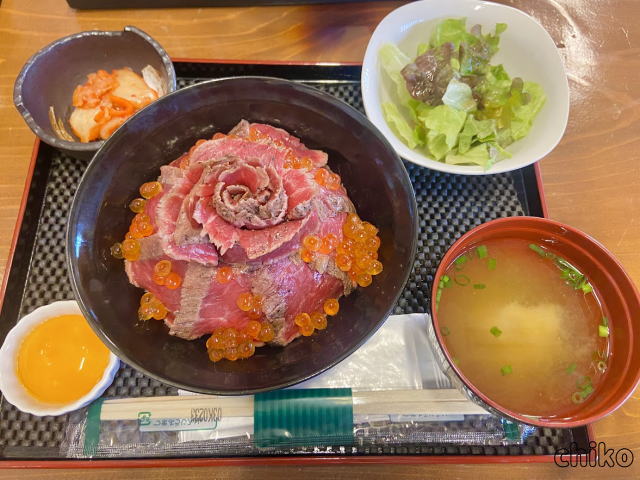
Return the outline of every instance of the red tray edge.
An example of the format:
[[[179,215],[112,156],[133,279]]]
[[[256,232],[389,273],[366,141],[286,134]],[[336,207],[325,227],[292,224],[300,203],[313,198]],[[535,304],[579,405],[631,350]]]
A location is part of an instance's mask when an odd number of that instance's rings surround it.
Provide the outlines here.
[[[31,185],[37,157],[39,152],[40,145],[40,141],[36,136],[34,143],[32,154],[22,194],[21,202],[19,207],[17,219],[14,228],[8,256],[5,266],[4,274],[1,288],[0,289],[0,310],[2,309],[9,276],[11,269],[15,251],[26,207],[27,200]]]
[[[81,468],[145,468],[176,467],[219,467],[223,466],[292,465],[376,464],[407,465],[450,464],[553,463],[554,455],[492,456],[438,456],[418,455],[394,456],[376,455],[374,456],[334,456],[259,457],[209,458],[171,458],[159,459],[149,458],[145,459],[83,460],[10,460],[0,461],[0,469],[13,469],[36,468],[50,469]],[[574,454],[570,458],[577,458]]]
[[[191,63],[211,63],[234,64],[274,65],[289,65],[312,66],[361,66],[363,62],[351,62],[347,61],[343,62],[316,62],[312,61],[308,62],[300,61],[278,60],[253,60],[231,59],[217,59],[195,58],[171,57],[172,62]]]
[[[553,461],[553,455],[487,456],[386,456],[288,457],[211,458],[191,459],[158,459],[100,460],[0,460],[0,469],[11,468],[113,468],[178,467],[264,465],[315,465],[338,464],[389,464],[404,465],[437,464],[533,463],[549,463]],[[4,296],[19,234],[23,219],[28,195],[40,146],[40,141],[37,137],[35,141],[7,261],[2,286],[0,292],[0,309],[4,300]],[[238,64],[247,63],[273,65],[305,65],[334,66],[345,65],[354,66],[361,65],[361,62],[328,62],[266,61],[255,61],[177,58],[172,58],[172,62],[215,63],[223,63]],[[544,217],[548,217],[548,213],[539,163],[535,162],[534,167],[540,200]],[[589,438],[593,440],[593,431],[591,425],[587,426]]]

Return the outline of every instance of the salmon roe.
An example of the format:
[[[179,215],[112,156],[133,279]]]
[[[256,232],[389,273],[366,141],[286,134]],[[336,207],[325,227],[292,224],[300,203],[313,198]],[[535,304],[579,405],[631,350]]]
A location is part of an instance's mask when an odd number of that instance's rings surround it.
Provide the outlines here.
[[[261,326],[260,322],[253,320],[249,322],[248,323],[243,330],[243,332],[250,336],[251,338],[258,339],[261,330]]]
[[[300,258],[306,263],[310,263],[314,258],[313,252],[312,252],[306,248],[302,247],[299,251]]]
[[[228,266],[224,266],[219,268],[218,269],[216,273],[216,280],[218,283],[222,283],[222,284],[230,282],[233,278],[233,269]]]
[[[323,305],[323,309],[326,314],[330,316],[334,316],[338,313],[339,309],[339,303],[337,299],[333,298],[326,299]]]
[[[330,233],[323,237],[321,245],[318,251],[319,253],[327,255],[332,253],[337,247],[339,241],[337,236]]]
[[[151,293],[147,292],[140,298],[140,305],[138,311],[138,319],[142,321],[146,321],[151,319],[162,320],[166,318],[168,311],[165,305]]]
[[[267,322],[262,323],[251,319],[240,332],[236,328],[224,327],[218,328],[213,331],[206,344],[209,359],[214,362],[224,359],[235,361],[253,356],[257,345],[255,344],[273,340],[274,336],[273,327]]]
[[[331,190],[336,190],[340,187],[341,183],[341,179],[339,175],[335,173],[329,173],[326,178],[325,183],[326,188],[330,189]]]
[[[372,283],[372,279],[371,275],[364,273],[362,273],[358,275],[357,274],[356,281],[360,287],[366,287],[368,286]]]
[[[154,299],[155,298],[153,294],[149,292],[145,292],[147,293],[143,294],[140,300],[140,305],[142,306],[151,303]]]
[[[142,198],[136,198],[130,202],[129,207],[130,210],[135,213],[142,213],[144,210],[146,204],[146,200]]]
[[[320,312],[315,312],[310,315],[311,321],[311,323],[315,329],[322,330],[324,330],[327,326],[327,316],[324,314]]]
[[[343,239],[336,248],[335,262],[337,267],[348,274],[349,278],[359,286],[364,287],[369,286],[372,282],[372,276],[380,274],[383,270],[383,265],[378,259],[378,250],[381,244],[380,239],[377,235],[380,230],[369,222],[364,222],[354,213],[349,213],[342,226]]]
[[[151,221],[150,217],[145,213],[139,213],[134,216],[131,222],[129,232],[133,237],[138,239],[146,237],[152,235],[154,230]]]
[[[267,322],[262,323],[262,324],[260,332],[258,338],[261,342],[268,342],[272,341],[275,337],[275,332],[271,324]]]
[[[300,161],[300,168],[307,169],[305,170],[310,170],[313,166],[313,164],[310,158],[308,157],[303,157]]]
[[[311,325],[311,318],[309,314],[307,313],[300,313],[294,318],[294,322],[297,326],[302,327],[306,325]]]
[[[164,286],[169,289],[173,290],[178,288],[181,286],[182,282],[182,277],[178,274],[174,272],[170,272],[165,278]]]
[[[241,310],[247,312],[253,308],[253,296],[250,292],[246,292],[239,295],[236,300],[237,307]]]
[[[329,172],[325,169],[324,168],[320,168],[315,172],[314,177],[315,181],[321,186],[325,186]]]
[[[166,277],[171,272],[172,266],[170,261],[168,260],[160,260],[162,261],[157,262],[154,267],[154,273],[158,275],[159,276]]]
[[[121,247],[124,258],[129,261],[136,261],[140,256],[140,243],[135,239],[127,239],[122,242]]]
[[[322,241],[318,236],[314,235],[307,235],[303,240],[303,246],[307,249],[312,252],[317,252],[320,248],[322,245]]]
[[[241,311],[246,312],[250,319],[255,319],[262,317],[262,297],[258,295],[254,295],[249,292],[244,292],[237,297],[236,302],[237,306]]]
[[[162,192],[162,185],[157,181],[151,181],[153,182],[148,182],[141,185],[140,189],[140,193],[143,198],[148,199],[152,198]]]
[[[110,248],[110,255],[117,259],[123,259],[124,255],[122,249],[122,244],[118,242],[115,242]]]
[[[335,261],[338,268],[342,271],[347,272],[351,269],[352,263],[352,261],[350,257],[344,254],[338,254],[336,257]]]

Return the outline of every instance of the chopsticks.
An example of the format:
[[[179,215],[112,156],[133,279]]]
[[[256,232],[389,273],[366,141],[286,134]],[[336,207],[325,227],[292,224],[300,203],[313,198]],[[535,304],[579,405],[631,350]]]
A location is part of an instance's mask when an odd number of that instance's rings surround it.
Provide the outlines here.
[[[357,392],[352,392],[353,411],[354,415],[463,415],[486,414],[485,410],[468,399],[456,389],[442,389],[440,390],[408,390]],[[141,412],[151,409],[155,418],[178,418],[191,415],[192,409],[211,408],[219,408],[224,417],[254,417],[254,396],[238,396],[234,397],[202,395],[185,395],[183,396],[151,397],[141,397],[107,400],[103,403],[100,416],[100,420],[136,420]]]

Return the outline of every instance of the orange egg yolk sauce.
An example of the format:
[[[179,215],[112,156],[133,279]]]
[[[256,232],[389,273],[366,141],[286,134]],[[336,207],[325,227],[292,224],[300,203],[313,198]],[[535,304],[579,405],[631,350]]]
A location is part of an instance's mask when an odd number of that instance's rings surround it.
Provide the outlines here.
[[[18,350],[16,371],[19,380],[30,394],[39,401],[52,404],[67,404],[83,397],[100,381],[109,362],[109,351],[92,330],[83,316],[74,314],[53,317],[40,324],[27,334]]]

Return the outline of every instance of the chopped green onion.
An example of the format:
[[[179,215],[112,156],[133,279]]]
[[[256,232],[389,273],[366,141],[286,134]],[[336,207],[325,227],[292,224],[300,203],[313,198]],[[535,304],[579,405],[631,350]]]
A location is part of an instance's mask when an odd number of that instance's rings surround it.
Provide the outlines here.
[[[459,365],[459,359],[456,357],[452,357],[453,362],[457,365]]]
[[[576,383],[576,385],[579,390],[583,390],[589,385],[591,385],[591,378],[588,376],[584,376],[579,379]]]
[[[473,284],[473,288],[476,289],[485,289],[486,287],[486,285],[484,284]]]
[[[487,262],[488,269],[490,270],[494,270],[496,267],[497,262],[495,258],[489,258]]]
[[[590,293],[594,290],[593,289],[591,285],[589,283],[585,282],[581,287],[582,290],[585,294]]]
[[[609,335],[609,326],[599,325],[598,329],[598,333],[600,337],[608,337]]]
[[[455,262],[456,265],[462,265],[467,262],[468,259],[466,255],[462,255],[456,259]]]
[[[501,373],[504,377],[505,376],[512,373],[512,369],[511,365],[506,365],[501,368]]]
[[[571,399],[574,404],[578,404],[582,403],[585,399],[581,394],[581,392],[574,392],[571,397]]]
[[[448,327],[444,326],[442,327],[441,328],[441,334],[444,336],[448,336],[450,333],[450,331]]]
[[[488,250],[486,246],[485,245],[481,245],[476,248],[476,252],[479,258],[482,259],[488,256]]]
[[[441,279],[444,285],[444,287],[449,287],[450,285],[451,278],[447,275],[443,275],[443,276]]]
[[[442,288],[440,288],[437,290],[436,297],[436,304],[439,304],[442,294]]]
[[[529,244],[529,248],[537,253],[542,256],[546,256],[546,252],[539,246],[535,244]]]
[[[493,326],[490,330],[490,333],[497,338],[498,337],[503,333],[497,326]]]
[[[576,363],[572,363],[567,367],[566,372],[567,374],[571,374],[575,371],[577,367]]]
[[[606,371],[607,367],[607,365],[605,361],[601,360],[597,362],[596,366],[597,370],[603,373]]]
[[[463,274],[456,274],[454,277],[454,282],[459,285],[461,286],[465,286],[469,284],[471,282],[470,281],[469,277]]]
[[[590,384],[583,389],[582,389],[580,393],[582,397],[586,399],[594,390],[593,386]]]
[[[608,318],[604,316],[603,315],[601,322],[602,325],[604,326],[608,326]]]

